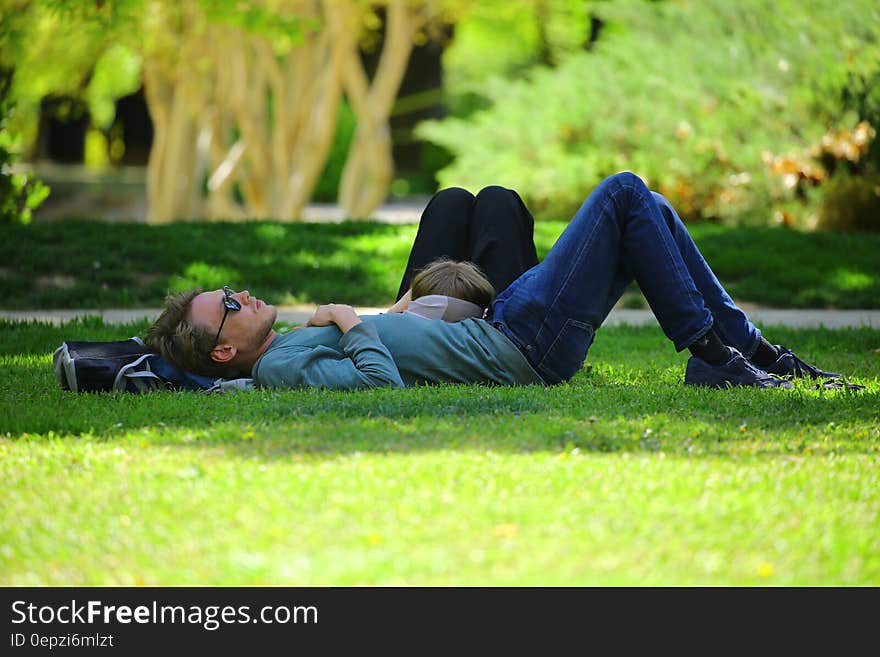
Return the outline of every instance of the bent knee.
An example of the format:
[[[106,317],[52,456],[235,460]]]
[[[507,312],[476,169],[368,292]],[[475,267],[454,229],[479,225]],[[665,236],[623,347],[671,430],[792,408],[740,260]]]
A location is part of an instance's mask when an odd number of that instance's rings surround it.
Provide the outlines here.
[[[609,180],[614,182],[622,186],[626,187],[642,189],[647,189],[647,186],[641,177],[629,170],[626,170],[609,176]]]
[[[497,185],[491,185],[482,188],[476,196],[476,200],[482,203],[512,202],[518,202],[518,195],[513,190]]]
[[[465,203],[472,204],[475,198],[473,194],[464,188],[458,187],[449,187],[439,191],[432,197],[432,201],[436,200],[445,203]]]

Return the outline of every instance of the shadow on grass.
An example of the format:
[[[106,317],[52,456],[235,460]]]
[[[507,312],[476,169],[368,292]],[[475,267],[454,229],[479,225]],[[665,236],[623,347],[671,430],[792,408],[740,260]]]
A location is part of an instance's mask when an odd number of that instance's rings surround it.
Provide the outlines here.
[[[78,308],[86,298],[93,307],[123,307],[158,306],[169,287],[233,285],[247,287],[262,297],[273,301],[291,298],[317,303],[333,299],[366,306],[384,303],[395,293],[417,230],[415,225],[399,226],[359,221],[319,224],[266,221],[230,222],[180,222],[164,225],[73,220],[55,224],[0,225],[0,291],[6,308]],[[864,233],[808,233],[772,227],[732,227],[701,223],[688,225],[700,249],[733,298],[779,307],[880,308],[880,262],[877,258],[880,235]],[[544,257],[567,222],[540,222],[535,226],[537,250]],[[784,262],[767,254],[785,254]]]
[[[789,308],[876,308],[880,299],[880,259],[876,258],[880,237],[877,233],[803,232],[777,227],[728,227],[704,223],[689,226],[699,248],[733,298],[759,301],[762,305]],[[772,256],[768,258],[768,254],[784,254],[784,262]]]
[[[865,391],[699,390],[676,384],[655,385],[594,383],[586,373],[572,383],[555,387],[497,388],[478,386],[441,386],[419,389],[352,392],[300,391],[263,391],[224,395],[189,393],[74,395],[53,389],[52,394],[20,399],[18,406],[26,410],[7,421],[3,433],[14,441],[33,434],[104,441],[131,441],[180,448],[217,448],[246,457],[275,458],[296,454],[342,455],[363,452],[413,452],[442,449],[471,449],[520,452],[572,450],[603,452],[655,452],[661,450],[695,456],[753,450],[762,453],[795,453],[806,448],[864,453],[877,452],[877,436],[870,438],[870,427],[876,427],[880,382],[874,380]],[[8,409],[17,404],[7,390],[2,403]]]
[[[91,221],[70,221],[63,224],[37,224],[30,226],[0,225],[0,260],[3,264],[0,289],[6,309],[104,307],[159,307],[168,289],[215,288],[225,284],[251,290],[260,297],[275,302],[293,299],[318,303],[330,300],[368,305],[388,302],[396,291],[415,232],[415,227],[353,221],[331,224],[263,222],[183,222],[162,226],[139,224],[109,224]]]

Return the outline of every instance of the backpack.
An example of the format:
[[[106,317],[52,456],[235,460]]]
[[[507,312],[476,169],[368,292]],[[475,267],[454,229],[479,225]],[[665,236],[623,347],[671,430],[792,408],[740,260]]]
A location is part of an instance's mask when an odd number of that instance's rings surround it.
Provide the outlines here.
[[[253,387],[252,379],[217,379],[196,375],[182,370],[148,348],[139,337],[133,337],[127,340],[113,341],[66,341],[53,352],[53,366],[56,378],[62,389],[80,393],[107,391],[141,393],[159,390],[225,391],[234,389],[245,390]]]

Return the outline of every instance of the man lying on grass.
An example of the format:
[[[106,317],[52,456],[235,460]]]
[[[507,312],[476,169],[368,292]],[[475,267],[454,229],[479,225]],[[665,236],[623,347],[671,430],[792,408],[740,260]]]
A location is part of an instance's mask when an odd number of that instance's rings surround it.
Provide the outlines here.
[[[471,259],[481,266],[480,257],[512,260],[520,264],[507,269],[520,275],[500,289],[485,319],[472,318],[452,323],[426,320],[402,312],[407,307],[407,294],[385,315],[359,317],[350,305],[322,304],[303,327],[281,336],[274,331],[277,309],[245,291],[234,292],[227,287],[209,292],[194,290],[169,297],[162,315],[148,331],[147,343],[181,368],[203,375],[229,378],[252,377],[256,385],[265,387],[349,389],[382,386],[406,386],[443,382],[512,385],[555,384],[567,381],[581,368],[596,331],[629,284],[635,279],[663,330],[678,351],[691,351],[684,378],[685,384],[711,386],[791,387],[788,377],[840,378],[801,361],[789,349],[769,343],[725,292],[671,205],[630,172],[608,177],[589,196],[541,263],[533,262],[532,220],[514,191],[487,187],[486,198],[495,200],[494,213],[486,202],[477,212],[478,194],[468,218],[485,221],[477,236],[473,226],[455,238],[469,243],[450,246],[432,244],[451,194],[461,198],[463,190],[445,190],[433,198],[421,220],[409,267],[423,254],[456,258],[476,241],[481,252]],[[492,281],[493,267],[483,267]]]

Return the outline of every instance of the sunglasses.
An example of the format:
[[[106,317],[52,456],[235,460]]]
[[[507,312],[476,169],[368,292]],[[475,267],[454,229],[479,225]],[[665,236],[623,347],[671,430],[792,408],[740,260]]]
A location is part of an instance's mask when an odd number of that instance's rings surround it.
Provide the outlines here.
[[[224,297],[223,301],[224,311],[223,317],[219,328],[215,337],[214,345],[216,346],[218,342],[229,311],[241,311],[241,306],[240,302],[231,296],[236,293],[228,286],[223,286]]]

